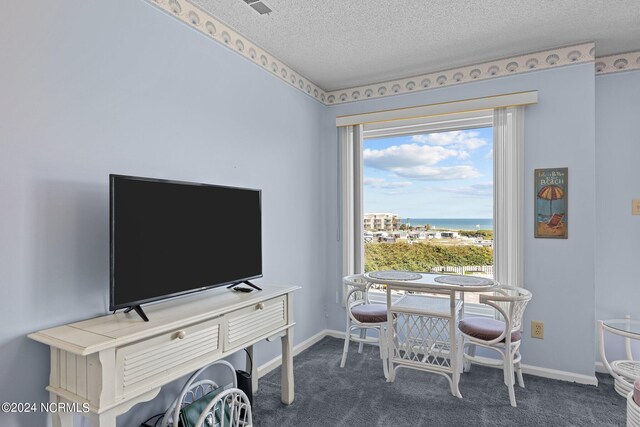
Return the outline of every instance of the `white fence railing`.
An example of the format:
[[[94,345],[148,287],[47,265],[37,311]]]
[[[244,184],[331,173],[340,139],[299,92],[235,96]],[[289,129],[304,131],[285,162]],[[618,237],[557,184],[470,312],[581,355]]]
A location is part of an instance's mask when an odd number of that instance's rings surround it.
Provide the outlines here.
[[[465,274],[466,272],[473,273],[477,273],[488,274],[493,275],[494,268],[493,265],[486,265],[482,266],[437,266],[431,268],[430,272],[435,273],[446,273]]]

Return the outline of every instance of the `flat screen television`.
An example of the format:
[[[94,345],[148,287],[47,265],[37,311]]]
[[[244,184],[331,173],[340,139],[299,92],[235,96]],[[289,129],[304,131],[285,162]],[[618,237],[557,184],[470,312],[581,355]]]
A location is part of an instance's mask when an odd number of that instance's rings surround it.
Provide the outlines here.
[[[224,285],[232,285],[262,276],[261,201],[261,190],[118,175],[110,175],[110,311],[125,308],[137,311],[143,319],[147,320],[139,305]]]

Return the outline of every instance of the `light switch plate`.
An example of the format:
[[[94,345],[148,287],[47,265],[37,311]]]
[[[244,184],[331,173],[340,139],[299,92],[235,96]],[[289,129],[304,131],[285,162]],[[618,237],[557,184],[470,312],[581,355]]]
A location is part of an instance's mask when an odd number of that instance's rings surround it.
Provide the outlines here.
[[[632,201],[632,215],[640,215],[640,199],[635,199],[633,200]]]

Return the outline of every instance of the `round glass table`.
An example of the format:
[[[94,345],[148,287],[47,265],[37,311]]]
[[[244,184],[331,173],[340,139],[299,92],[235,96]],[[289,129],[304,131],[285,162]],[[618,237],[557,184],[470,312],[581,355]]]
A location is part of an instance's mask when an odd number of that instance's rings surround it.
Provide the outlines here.
[[[618,331],[633,335],[634,336],[630,338],[635,338],[640,340],[640,321],[636,320],[626,319],[613,319],[609,320],[603,320],[604,325],[610,328],[615,329]]]
[[[640,341],[640,321],[631,319],[629,315],[622,319],[617,319],[603,320],[598,321],[599,345],[600,355],[604,366],[614,379],[614,386],[616,391],[622,396],[626,397],[633,389],[633,384],[640,376],[640,361],[634,360],[631,348],[631,340],[635,340]],[[612,334],[620,336],[624,338],[625,346],[626,359],[610,361],[606,358],[604,335],[605,331]]]
[[[486,292],[496,288],[498,283],[490,279],[469,276],[393,271],[379,271],[365,273],[365,280],[377,284],[386,285],[388,318],[386,345],[386,351],[382,353],[383,361],[387,366],[388,375],[387,381],[394,382],[397,368],[408,368],[426,371],[442,375],[448,379],[452,395],[462,398],[459,388],[460,373],[463,369],[463,339],[457,327],[459,319],[463,317],[464,309],[464,297],[457,298],[455,293],[472,292]],[[405,291],[404,295],[396,299],[392,299],[392,294]]]

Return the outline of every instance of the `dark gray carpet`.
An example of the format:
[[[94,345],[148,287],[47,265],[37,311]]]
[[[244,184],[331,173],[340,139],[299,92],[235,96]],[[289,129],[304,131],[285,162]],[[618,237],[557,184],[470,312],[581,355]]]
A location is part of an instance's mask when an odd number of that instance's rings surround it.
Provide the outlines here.
[[[626,400],[614,392],[612,378],[598,374],[599,386],[595,387],[525,375],[525,390],[516,386],[517,409],[510,407],[507,388],[503,385],[502,370],[474,365],[471,371],[462,375],[460,386],[463,399],[451,396],[447,380],[442,376],[409,369],[399,369],[394,384],[385,382],[377,347],[366,346],[362,354],[357,354],[357,346],[352,344],[345,369],[339,367],[343,341],[328,337],[294,358],[295,400],[291,406],[280,404],[280,369],[275,370],[260,380],[258,393],[254,396],[254,422],[257,427],[288,426],[537,426],[623,426],[626,422]]]

